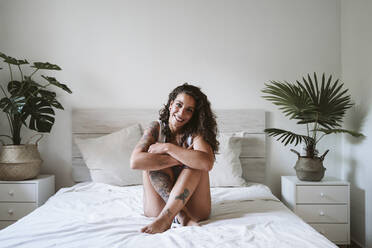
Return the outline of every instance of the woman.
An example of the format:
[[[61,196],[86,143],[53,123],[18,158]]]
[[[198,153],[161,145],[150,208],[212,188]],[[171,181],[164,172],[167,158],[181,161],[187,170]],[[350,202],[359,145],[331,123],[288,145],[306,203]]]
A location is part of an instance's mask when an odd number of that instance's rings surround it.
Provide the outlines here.
[[[197,222],[208,218],[211,210],[211,201],[208,171],[212,169],[214,161],[214,155],[218,148],[219,143],[216,139],[217,128],[215,116],[211,109],[210,104],[205,94],[201,93],[200,88],[188,84],[184,84],[174,89],[169,95],[168,102],[160,112],[159,121],[154,121],[145,131],[143,136],[133,151],[131,158],[131,168],[143,170],[144,206],[144,215],[157,218],[151,223],[140,230],[146,233],[156,233],[163,232],[170,228],[172,221],[177,221],[183,225],[198,225]]]

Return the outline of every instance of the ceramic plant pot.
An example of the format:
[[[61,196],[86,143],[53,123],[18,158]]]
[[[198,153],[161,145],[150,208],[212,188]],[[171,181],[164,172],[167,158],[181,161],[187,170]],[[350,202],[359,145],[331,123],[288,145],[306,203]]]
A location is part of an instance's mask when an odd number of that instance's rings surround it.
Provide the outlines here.
[[[298,155],[298,159],[294,168],[296,170],[296,174],[299,180],[306,181],[320,181],[324,176],[325,171],[326,169],[323,165],[323,161],[326,155],[329,151],[328,149],[323,155],[319,157],[317,156],[313,157],[301,156],[300,153],[292,149],[290,150]]]

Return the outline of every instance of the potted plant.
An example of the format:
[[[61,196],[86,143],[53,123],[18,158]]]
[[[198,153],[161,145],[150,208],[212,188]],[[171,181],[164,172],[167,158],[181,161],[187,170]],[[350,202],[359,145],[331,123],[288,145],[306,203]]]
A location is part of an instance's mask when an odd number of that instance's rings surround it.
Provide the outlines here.
[[[63,110],[63,106],[57,101],[57,94],[49,89],[51,87],[57,87],[69,93],[73,93],[66,85],[59,82],[53,77],[42,75],[36,80],[36,73],[40,70],[62,70],[59,66],[54,64],[38,62],[34,62],[30,67],[27,76],[22,69],[22,65],[29,64],[27,60],[19,60],[0,52],[0,57],[7,66],[9,71],[10,81],[3,85],[0,84],[1,91],[4,96],[0,100],[0,108],[6,116],[9,125],[10,135],[4,134],[0,135],[0,138],[7,138],[11,143],[6,146],[4,141],[0,141],[4,144],[0,153],[0,180],[22,180],[36,177],[40,172],[41,159],[36,144],[22,144],[21,134],[21,130],[24,126],[39,133],[50,133],[55,120],[55,109],[59,109]],[[17,78],[14,70],[17,70],[19,74]],[[37,81],[43,79],[44,83]]]
[[[290,119],[296,120],[298,124],[306,125],[307,134],[297,134],[293,132],[281,129],[273,128],[268,128],[264,130],[269,136],[275,137],[285,145],[292,144],[297,145],[304,142],[306,155],[302,156],[297,150],[290,149],[299,156],[295,166],[297,176],[300,180],[309,181],[319,181],[323,178],[325,169],[323,166],[323,161],[329,150],[325,151],[323,155],[319,156],[316,147],[320,140],[327,135],[337,133],[345,133],[357,137],[363,135],[360,133],[340,128],[346,110],[352,107],[351,98],[347,93],[348,90],[343,88],[343,84],[340,84],[338,79],[332,82],[332,74],[327,79],[323,73],[320,84],[319,85],[316,73],[311,77],[308,73],[307,78],[303,77],[302,82],[290,83],[286,82],[270,81],[262,91],[265,95],[263,97],[279,107],[280,110]]]

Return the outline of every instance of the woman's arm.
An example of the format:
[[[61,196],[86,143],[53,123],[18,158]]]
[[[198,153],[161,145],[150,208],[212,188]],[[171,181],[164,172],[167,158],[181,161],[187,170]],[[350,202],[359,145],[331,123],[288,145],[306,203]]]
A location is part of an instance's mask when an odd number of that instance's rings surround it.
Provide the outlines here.
[[[211,146],[200,136],[194,137],[193,149],[188,149],[169,143],[158,143],[150,145],[148,152],[158,154],[167,154],[169,155],[181,163],[191,168],[196,169],[207,171],[211,170],[213,166],[214,160],[213,152]]]
[[[159,134],[159,124],[156,120],[150,124],[150,126],[144,132],[144,134],[134,149],[132,153],[130,161],[130,165],[132,169],[144,170],[148,170],[150,171],[154,170],[158,170],[181,164],[176,159],[166,154],[156,154],[147,152],[151,144],[153,144],[157,141]]]

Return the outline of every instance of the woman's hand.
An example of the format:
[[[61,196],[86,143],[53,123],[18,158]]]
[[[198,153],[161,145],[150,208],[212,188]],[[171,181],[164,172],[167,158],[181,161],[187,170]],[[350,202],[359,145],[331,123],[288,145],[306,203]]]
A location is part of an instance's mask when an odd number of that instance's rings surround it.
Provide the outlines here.
[[[170,144],[168,143],[155,143],[151,145],[150,146],[148,150],[149,153],[162,154],[167,154],[169,147]]]

